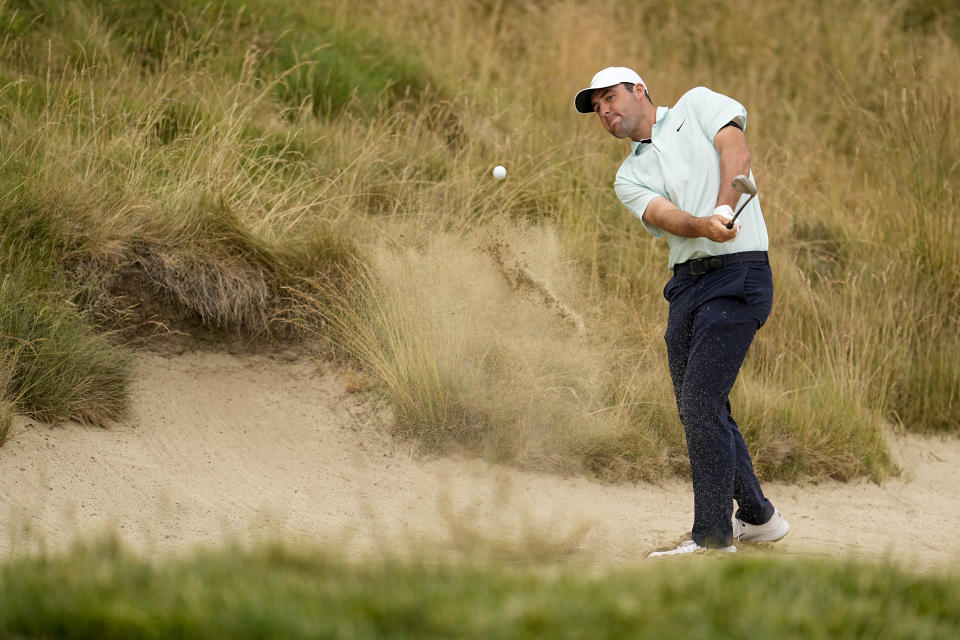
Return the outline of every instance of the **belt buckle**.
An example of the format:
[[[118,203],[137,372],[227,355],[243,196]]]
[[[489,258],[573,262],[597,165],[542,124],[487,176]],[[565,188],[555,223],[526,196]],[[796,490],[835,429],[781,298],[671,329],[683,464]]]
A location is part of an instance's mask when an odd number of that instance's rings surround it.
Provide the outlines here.
[[[704,275],[710,270],[707,265],[707,258],[702,258],[689,261],[690,274],[695,276]],[[702,266],[702,270],[699,268]]]
[[[724,259],[720,256],[710,256],[690,261],[690,274],[696,276],[703,275],[724,266]]]

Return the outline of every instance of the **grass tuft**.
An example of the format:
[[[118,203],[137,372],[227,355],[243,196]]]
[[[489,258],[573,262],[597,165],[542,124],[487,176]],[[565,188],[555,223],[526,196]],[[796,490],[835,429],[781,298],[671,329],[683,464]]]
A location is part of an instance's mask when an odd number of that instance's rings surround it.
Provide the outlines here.
[[[10,379],[12,375],[13,371],[10,360],[10,355],[5,351],[0,352],[0,448],[7,441],[12,433],[15,410],[13,401],[14,397],[10,383]]]
[[[50,422],[72,420],[102,425],[123,417],[127,411],[131,381],[132,355],[124,349],[112,345],[105,336],[97,334],[76,311],[54,298],[38,296],[21,277],[6,274],[0,282],[0,342],[5,353],[5,399],[13,398],[17,411]]]

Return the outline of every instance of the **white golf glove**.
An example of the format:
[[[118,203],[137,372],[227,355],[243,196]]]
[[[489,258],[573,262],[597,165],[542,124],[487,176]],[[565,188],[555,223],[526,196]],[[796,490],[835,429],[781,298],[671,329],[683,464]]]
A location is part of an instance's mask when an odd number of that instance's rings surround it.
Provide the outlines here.
[[[728,205],[722,205],[715,207],[713,213],[715,215],[719,215],[724,216],[728,220],[733,219],[733,212],[732,208]],[[734,224],[734,229],[736,232],[735,239],[738,235],[742,226],[739,222]]]

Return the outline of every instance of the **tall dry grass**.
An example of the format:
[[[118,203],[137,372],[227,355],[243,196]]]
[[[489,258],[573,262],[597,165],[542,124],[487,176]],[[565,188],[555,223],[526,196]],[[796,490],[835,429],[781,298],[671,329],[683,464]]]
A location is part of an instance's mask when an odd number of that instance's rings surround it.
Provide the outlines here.
[[[432,213],[444,230],[486,225],[489,216],[531,219],[557,229],[570,256],[589,274],[583,291],[626,298],[650,330],[640,336],[645,371],[661,368],[663,249],[651,243],[614,200],[608,182],[624,150],[604,137],[594,122],[571,113],[569,98],[599,66],[626,62],[642,71],[658,103],[669,104],[689,86],[706,83],[743,101],[752,114],[748,131],[771,235],[778,292],[774,315],[761,334],[735,396],[738,417],[751,438],[761,472],[776,476],[882,474],[891,467],[882,432],[887,419],[919,431],[948,429],[956,422],[960,382],[955,365],[957,268],[955,235],[957,144],[952,132],[958,111],[949,89],[955,85],[956,42],[934,26],[924,31],[904,30],[905,5],[878,12],[856,2],[834,7],[828,19],[806,6],[716,7],[709,3],[691,3],[655,14],[613,3],[424,5],[378,3],[382,29],[429,52],[459,85],[474,89],[470,98],[495,117],[464,126],[472,135],[461,154],[478,156],[475,183],[484,194],[464,196],[453,179],[419,190],[441,189],[445,206]],[[511,167],[510,186],[480,180],[481,158]],[[646,387],[638,394],[662,407],[671,404],[668,390]],[[617,451],[649,460],[651,447],[626,447],[614,437]],[[418,157],[417,138],[404,137],[406,155]],[[666,446],[668,458],[682,457],[682,449]],[[731,9],[744,20],[723,20]]]
[[[280,124],[272,93],[283,74],[263,83],[255,79],[260,56],[255,46],[242,51],[242,63],[229,75],[213,64],[211,42],[236,33],[237,25],[204,8],[211,21],[200,32],[169,43],[157,67],[145,79],[140,59],[124,59],[122,32],[105,25],[102,13],[76,2],[62,19],[79,38],[73,45],[91,53],[56,52],[51,43],[49,59],[37,64],[40,77],[26,75],[4,87],[7,122],[3,144],[16,168],[7,172],[7,195],[4,212],[7,243],[21,252],[43,254],[50,244],[84,286],[90,280],[92,298],[120,298],[110,311],[123,304],[125,298],[160,297],[211,326],[255,335],[269,332],[281,311],[278,290],[291,277],[321,269],[350,253],[350,240],[336,235],[326,217],[313,215],[327,197],[336,177],[291,158],[299,158],[297,132]],[[22,58],[37,54],[38,45],[20,41]]]
[[[642,73],[657,104],[670,105],[689,87],[706,84],[743,102],[750,113],[747,133],[769,230],[777,291],[773,315],[758,337],[732,401],[762,475],[784,478],[882,476],[892,468],[883,435],[885,422],[924,432],[953,432],[960,421],[958,180],[956,15],[938,3],[836,3],[731,3],[507,2],[358,1],[350,2],[180,1],[170,5],[79,1],[0,4],[5,52],[0,60],[4,270],[28,254],[37,283],[103,315],[117,314],[143,290],[217,330],[273,336],[294,325],[334,339],[378,381],[395,410],[399,432],[433,451],[466,451],[535,468],[590,471],[606,479],[653,478],[684,469],[684,447],[667,378],[663,344],[666,247],[651,240],[613,196],[611,178],[627,149],[571,109],[571,97],[600,66],[626,63]],[[488,175],[495,163],[507,165],[509,177],[499,184]]]

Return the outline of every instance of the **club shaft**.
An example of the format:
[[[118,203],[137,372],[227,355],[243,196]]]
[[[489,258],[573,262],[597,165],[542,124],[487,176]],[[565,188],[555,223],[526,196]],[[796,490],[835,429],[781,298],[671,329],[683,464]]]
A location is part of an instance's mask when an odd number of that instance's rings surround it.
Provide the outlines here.
[[[748,199],[740,206],[734,214],[732,218],[725,224],[728,229],[732,229],[736,219],[743,210],[748,203],[757,195],[755,193],[750,195]]]

